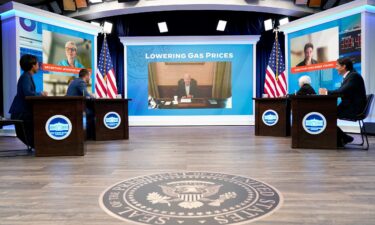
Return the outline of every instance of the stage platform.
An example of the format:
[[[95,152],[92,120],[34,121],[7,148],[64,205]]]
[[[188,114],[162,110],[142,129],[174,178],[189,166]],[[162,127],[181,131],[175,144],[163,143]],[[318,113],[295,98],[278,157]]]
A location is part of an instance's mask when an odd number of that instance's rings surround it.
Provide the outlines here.
[[[253,223],[262,225],[297,224],[314,225],[318,224],[363,225],[373,225],[375,220],[375,137],[369,137],[370,147],[369,151],[350,149],[331,150],[311,149],[291,149],[291,137],[270,137],[254,136],[254,126],[194,126],[190,127],[130,127],[129,140],[107,141],[87,141],[87,152],[85,156],[57,157],[35,157],[31,155],[8,157],[0,157],[0,224],[15,225],[36,224],[40,225],[55,224],[110,225],[131,224],[107,215],[99,205],[99,197],[108,188],[115,184],[135,177],[168,172],[201,171],[238,175],[244,177],[249,177],[269,184],[280,192],[284,200],[279,209],[272,214]],[[16,137],[0,137],[0,150],[21,149],[25,146]],[[360,136],[356,135],[356,141]]]

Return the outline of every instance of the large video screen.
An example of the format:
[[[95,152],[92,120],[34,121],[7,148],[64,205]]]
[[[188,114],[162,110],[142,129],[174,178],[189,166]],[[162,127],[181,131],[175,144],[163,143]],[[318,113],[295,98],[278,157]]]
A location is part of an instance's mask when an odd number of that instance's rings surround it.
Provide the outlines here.
[[[198,108],[231,108],[230,100],[232,96],[232,64],[229,60],[222,62],[152,62],[148,64],[148,93],[149,97],[148,104],[149,109],[175,109]]]
[[[341,86],[342,78],[335,69],[337,58],[349,57],[353,62],[354,69],[361,74],[361,14],[353,15],[301,30],[288,34],[288,93],[294,93],[299,89],[298,80],[301,76],[308,75],[311,79],[313,87],[317,93],[319,88],[326,88],[333,91]]]
[[[337,26],[333,28],[328,29],[321,31],[312,33],[291,39],[290,43],[291,43],[290,49],[291,59],[292,73],[302,72],[332,68],[335,68],[336,62],[339,55],[339,31]]]
[[[86,39],[58,33],[45,30],[43,33],[43,70],[53,72],[58,72],[78,74],[81,68],[92,69],[91,61],[91,57],[92,45],[91,41]]]
[[[61,96],[66,95],[68,85],[74,78],[78,77],[78,73],[80,69],[85,68],[92,71],[95,59],[93,46],[95,38],[92,34],[83,33],[60,27],[24,18],[20,18],[17,27],[19,33],[20,43],[20,55],[27,54],[31,54],[37,56],[40,66],[38,73],[33,76],[34,81],[37,91],[47,91],[50,96]],[[88,85],[88,92],[94,92],[94,74],[91,72],[91,79]]]
[[[222,115],[253,115],[253,104],[251,100],[254,92],[253,85],[254,68],[253,61],[253,44],[210,44],[208,40],[206,44],[185,44],[155,45],[151,44],[143,45],[131,45],[126,47],[127,62],[126,66],[127,92],[127,98],[133,99],[129,104],[129,116],[181,116]]]

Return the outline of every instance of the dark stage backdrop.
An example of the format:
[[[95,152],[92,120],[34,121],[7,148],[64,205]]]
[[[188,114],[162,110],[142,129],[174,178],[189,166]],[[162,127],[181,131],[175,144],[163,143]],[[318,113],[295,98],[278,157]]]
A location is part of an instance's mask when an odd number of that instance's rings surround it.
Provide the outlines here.
[[[168,11],[166,12],[158,12],[134,14],[105,18],[98,22],[108,21],[114,24],[112,33],[107,36],[108,45],[116,74],[118,89],[121,94],[124,90],[124,49],[118,37],[121,36],[200,36],[223,35],[262,35],[256,47],[256,55],[257,59],[256,68],[256,87],[257,89],[256,96],[260,97],[263,91],[265,72],[269,56],[271,52],[275,34],[271,31],[264,32],[263,20],[271,18],[277,20],[285,16],[252,12],[220,11]],[[0,60],[0,112],[2,116],[7,109],[3,109],[3,87],[2,83],[3,79],[2,60]],[[157,23],[167,21],[169,33],[159,33]],[[226,28],[224,32],[216,31],[216,28],[218,20],[224,20],[228,21]],[[103,35],[98,35],[98,58],[102,47]],[[284,35],[280,32],[279,39],[282,51],[284,52]],[[2,37],[0,34],[0,44]]]
[[[202,36],[225,35],[262,35],[256,47],[256,96],[260,97],[263,92],[265,73],[269,57],[275,37],[275,34],[271,31],[264,31],[263,21],[271,18],[277,20],[285,16],[252,12],[216,11],[170,11],[168,12],[162,12],[144,13],[129,15],[125,15],[108,18],[95,22],[101,22],[108,21],[114,24],[112,33],[107,36],[108,45],[116,73],[117,83],[119,92],[123,93],[124,89],[124,50],[118,36]],[[157,22],[167,22],[169,33],[160,33],[158,29]],[[228,21],[224,32],[216,31],[216,27],[219,19]],[[284,35],[280,32],[279,39],[281,49],[284,53]],[[99,56],[103,40],[103,35],[99,35],[98,40],[98,56]]]

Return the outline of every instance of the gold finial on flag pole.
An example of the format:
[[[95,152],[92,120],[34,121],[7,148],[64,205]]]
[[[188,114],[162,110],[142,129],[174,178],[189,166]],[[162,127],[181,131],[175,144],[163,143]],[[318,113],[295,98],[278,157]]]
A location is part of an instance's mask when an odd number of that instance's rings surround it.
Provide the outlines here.
[[[278,36],[279,28],[277,28],[277,27],[273,29],[273,31],[275,34],[275,40],[278,40]]]

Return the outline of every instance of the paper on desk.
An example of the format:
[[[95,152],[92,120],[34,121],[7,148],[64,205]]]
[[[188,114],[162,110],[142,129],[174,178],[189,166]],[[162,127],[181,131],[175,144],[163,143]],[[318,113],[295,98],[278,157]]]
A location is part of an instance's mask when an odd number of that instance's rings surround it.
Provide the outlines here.
[[[181,103],[191,103],[191,99],[189,98],[182,98],[181,101]]]
[[[171,103],[171,101],[166,101],[164,105],[170,105]]]

